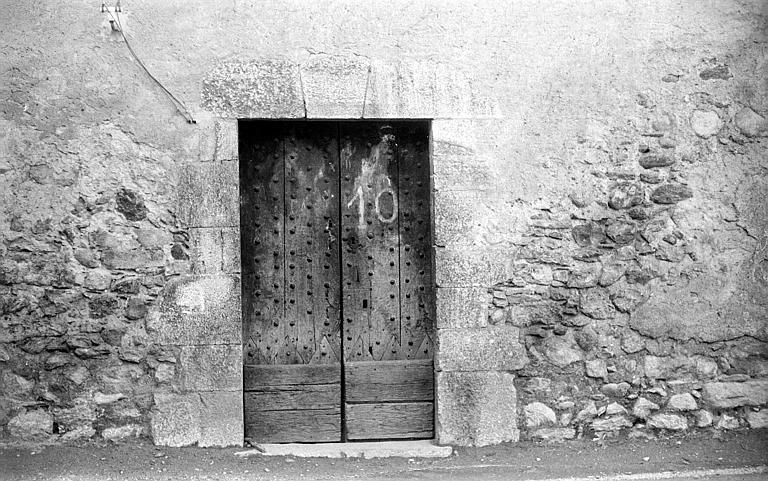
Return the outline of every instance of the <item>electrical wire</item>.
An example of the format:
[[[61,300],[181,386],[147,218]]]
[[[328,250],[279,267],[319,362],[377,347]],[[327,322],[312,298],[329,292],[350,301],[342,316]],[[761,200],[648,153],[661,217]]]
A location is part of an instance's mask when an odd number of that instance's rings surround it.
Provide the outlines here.
[[[173,103],[177,110],[186,120],[189,124],[195,124],[196,122],[189,111],[183,103],[178,99],[153,75],[139,58],[125,35],[120,19],[119,12],[119,0],[117,6],[113,8],[115,12],[114,16],[108,4],[104,4],[106,10],[118,26],[118,30],[125,42],[126,46],[133,57],[146,73],[166,94]]]

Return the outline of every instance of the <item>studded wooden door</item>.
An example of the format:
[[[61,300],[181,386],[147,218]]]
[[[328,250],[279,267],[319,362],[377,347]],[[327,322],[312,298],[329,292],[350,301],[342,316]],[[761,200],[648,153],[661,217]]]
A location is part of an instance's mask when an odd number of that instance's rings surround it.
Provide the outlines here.
[[[423,122],[240,122],[241,183],[241,218],[244,337],[244,398],[246,438],[263,442],[311,442],[374,439],[429,438],[433,437],[433,384],[432,345],[434,310],[430,230],[428,124]]]

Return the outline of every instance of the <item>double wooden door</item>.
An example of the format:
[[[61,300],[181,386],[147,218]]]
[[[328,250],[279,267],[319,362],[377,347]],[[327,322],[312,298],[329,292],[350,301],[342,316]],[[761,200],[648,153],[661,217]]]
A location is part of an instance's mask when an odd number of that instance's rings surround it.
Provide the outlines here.
[[[433,356],[434,299],[432,278],[428,122],[258,122],[240,123],[241,231],[244,338],[244,405],[246,438],[259,442],[322,442],[373,439],[432,438],[434,429]]]

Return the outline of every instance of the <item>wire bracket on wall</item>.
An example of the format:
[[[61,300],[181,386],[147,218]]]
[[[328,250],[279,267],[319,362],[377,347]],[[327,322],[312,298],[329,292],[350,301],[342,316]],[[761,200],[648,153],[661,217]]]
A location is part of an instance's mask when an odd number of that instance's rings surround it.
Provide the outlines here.
[[[147,74],[165,93],[172,102],[178,111],[186,120],[189,124],[195,124],[196,122],[189,111],[183,103],[177,98],[153,75],[139,58],[130,43],[125,33],[121,22],[120,15],[122,8],[119,1],[113,6],[103,3],[101,4],[101,13],[107,13],[111,18],[110,23],[112,30],[120,33],[131,55]]]

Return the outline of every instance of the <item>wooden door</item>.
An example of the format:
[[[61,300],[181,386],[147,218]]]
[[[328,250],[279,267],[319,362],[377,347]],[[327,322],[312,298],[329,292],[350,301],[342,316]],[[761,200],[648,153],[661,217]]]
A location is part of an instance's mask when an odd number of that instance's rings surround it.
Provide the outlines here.
[[[244,412],[246,437],[255,440],[275,442],[305,441],[310,442],[341,440],[341,410],[340,313],[338,226],[338,157],[337,125],[329,123],[274,123],[242,123],[241,128],[241,236],[244,331]]]
[[[432,339],[434,312],[430,254],[428,124],[415,122],[388,124],[369,122],[241,122],[241,230],[243,265],[244,367],[244,403],[246,438],[264,442],[312,442],[369,439],[432,438],[433,430]]]
[[[426,125],[421,123],[386,124],[365,122],[342,124],[340,136],[342,235],[341,264],[343,303],[344,405],[346,438],[350,440],[408,438],[431,438],[433,434],[433,393],[432,338],[433,308],[430,251],[428,133]]]

